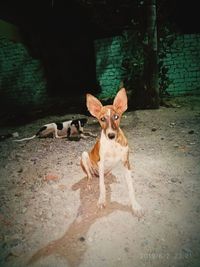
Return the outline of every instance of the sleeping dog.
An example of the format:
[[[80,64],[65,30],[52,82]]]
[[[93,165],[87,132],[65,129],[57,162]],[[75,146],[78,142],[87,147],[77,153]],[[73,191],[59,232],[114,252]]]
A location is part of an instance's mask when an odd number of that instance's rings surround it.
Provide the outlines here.
[[[67,121],[54,123],[50,123],[45,125],[41,127],[37,133],[31,137],[15,140],[13,141],[19,142],[33,139],[37,137],[48,137],[52,136],[55,138],[70,138],[74,136],[79,136],[83,138],[87,138],[85,134],[89,135],[93,137],[95,137],[97,136],[93,134],[89,132],[88,132],[84,134],[83,132],[83,128],[86,123],[87,123],[87,119],[85,118],[81,118],[83,119],[75,119]]]

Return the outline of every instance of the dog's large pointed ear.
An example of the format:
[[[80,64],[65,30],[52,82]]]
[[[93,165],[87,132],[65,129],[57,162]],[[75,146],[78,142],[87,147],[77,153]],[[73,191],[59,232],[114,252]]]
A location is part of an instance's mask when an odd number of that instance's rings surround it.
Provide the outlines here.
[[[127,103],[128,101],[126,92],[125,88],[121,88],[123,89],[120,89],[115,97],[113,104],[116,109],[120,114],[124,113],[127,109],[128,108]]]
[[[97,118],[98,117],[101,110],[102,106],[101,102],[95,97],[90,94],[87,94],[86,97],[86,104],[89,111],[93,116]]]

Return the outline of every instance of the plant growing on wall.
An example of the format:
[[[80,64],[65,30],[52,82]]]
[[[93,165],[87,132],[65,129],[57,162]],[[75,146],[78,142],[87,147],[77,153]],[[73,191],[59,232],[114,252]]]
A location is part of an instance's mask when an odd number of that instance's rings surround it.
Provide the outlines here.
[[[124,75],[123,84],[127,90],[130,97],[130,102],[134,107],[135,105],[135,101],[138,97],[138,92],[139,92],[142,79],[144,64],[144,54],[140,39],[138,35],[139,33],[135,31],[131,30],[127,31],[126,31],[122,33],[123,38],[122,40],[123,52],[122,68]]]
[[[156,7],[156,0],[150,0],[145,3],[145,5],[143,1],[138,2],[137,5],[138,14],[142,15],[144,16],[137,16],[133,24],[133,28],[129,39],[125,35],[125,51],[129,51],[128,55],[129,59],[124,60],[126,71],[125,83],[128,83],[127,87],[132,87],[132,94],[135,95],[131,98],[137,99],[137,103],[133,103],[139,107],[150,107],[159,108],[159,99],[158,76],[158,59],[157,30]],[[146,19],[145,24],[141,19],[141,17]],[[130,48],[128,50],[126,46]]]
[[[141,76],[143,70],[144,62],[144,57],[142,47],[137,37],[137,33],[132,31],[125,31],[122,36],[123,36],[123,40],[122,43],[124,50],[123,57],[122,68],[124,72],[124,82],[126,86],[127,89],[130,90],[136,86]]]
[[[108,31],[108,28],[111,32],[117,29],[123,32],[123,43],[122,43],[124,54],[122,65],[122,67],[124,74],[123,83],[128,90],[130,96],[129,98],[134,106],[147,108],[150,107],[159,108],[159,98],[166,94],[166,90],[170,82],[167,76],[167,68],[164,66],[163,61],[164,55],[168,46],[168,33],[163,30],[173,16],[174,9],[177,5],[173,1],[159,0],[139,0],[125,1],[121,0],[117,1],[82,1],[76,0],[89,7],[93,10],[93,18],[95,22]],[[175,29],[174,24],[173,26],[173,32]],[[164,43],[166,39],[167,44]]]
[[[136,107],[159,107],[159,99],[167,95],[167,89],[171,81],[169,79],[167,74],[168,70],[164,64],[164,58],[175,38],[175,35],[171,33],[170,26],[166,21],[165,15],[159,9],[157,38],[158,40],[158,53],[154,53],[155,47],[157,48],[157,43],[155,46],[153,39],[157,37],[151,37],[150,31],[154,29],[148,29],[148,23],[141,22],[141,17],[136,17],[131,29],[123,33],[123,44],[124,56],[122,65],[124,73],[124,84],[129,92],[132,105]],[[141,10],[141,2],[140,5],[138,4],[138,8],[145,17],[145,5]],[[153,19],[149,18],[150,22]],[[158,1],[158,2],[160,6],[160,1]],[[154,71],[153,68],[157,68]]]
[[[169,29],[170,28],[166,26],[161,28],[160,27],[159,36],[159,87],[160,97],[162,98],[169,95],[169,94],[167,91],[168,86],[170,85],[171,81],[168,76],[168,68],[166,67],[164,63],[164,59],[166,55],[166,53],[170,52],[170,48],[174,41],[176,37],[176,35],[171,33]]]

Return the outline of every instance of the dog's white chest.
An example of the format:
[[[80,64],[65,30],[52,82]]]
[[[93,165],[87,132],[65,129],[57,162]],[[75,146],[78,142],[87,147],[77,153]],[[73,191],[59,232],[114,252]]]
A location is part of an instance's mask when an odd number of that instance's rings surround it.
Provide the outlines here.
[[[117,165],[120,161],[124,161],[128,152],[128,146],[123,146],[118,143],[114,140],[109,140],[104,136],[100,141],[101,144],[100,149],[100,161],[103,160],[104,162],[104,168],[105,172],[108,171],[109,171]]]

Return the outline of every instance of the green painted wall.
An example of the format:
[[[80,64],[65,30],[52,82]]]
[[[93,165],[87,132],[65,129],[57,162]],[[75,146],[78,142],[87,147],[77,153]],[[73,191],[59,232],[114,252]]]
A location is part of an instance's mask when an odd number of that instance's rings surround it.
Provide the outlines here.
[[[184,35],[179,35],[175,40],[166,56],[164,60],[164,65],[169,69],[167,73],[171,83],[170,83],[167,91],[172,95],[176,95],[176,96],[180,95],[193,94],[200,94],[200,34],[188,34]]]
[[[43,105],[53,105],[55,100],[49,98],[46,92],[46,83],[43,76],[43,72],[40,61],[32,58],[23,44],[14,42],[4,37],[0,36],[0,109],[1,113],[7,110],[12,109],[18,110],[18,108],[27,110],[37,108]],[[169,69],[167,74],[171,82],[168,88],[168,92],[173,95],[195,94],[200,93],[200,34],[192,34],[190,35],[178,36],[164,58],[164,63]],[[122,48],[122,36],[104,39],[95,41],[96,61],[96,68],[97,78],[102,89],[101,98],[113,97],[116,93],[124,76],[124,71],[122,68],[122,61],[124,52]]]
[[[39,61],[32,58],[31,57],[25,47],[20,43],[16,43],[11,41],[6,38],[0,37],[0,74],[0,108],[7,109],[15,107],[24,108],[30,108],[41,105],[44,103],[46,96],[46,87],[41,66]]]
[[[102,89],[102,93],[100,95],[101,98],[105,98],[114,96],[118,90],[121,82],[123,78],[123,72],[121,68],[122,60],[122,39],[121,35],[116,37],[97,40],[95,41],[96,63],[96,69],[97,79]]]
[[[185,35],[177,36],[173,44],[167,53],[164,61],[164,65],[169,69],[167,75],[170,79],[170,83],[167,91],[170,95],[174,95],[199,94],[200,92],[200,34],[191,34],[189,35]],[[122,51],[122,37],[115,37],[113,38],[104,39],[100,40],[96,40],[95,44],[96,50],[96,66],[97,78],[102,88],[102,92],[101,96],[106,97],[113,96],[118,89],[120,83],[123,79],[124,75],[121,65],[124,51]]]

